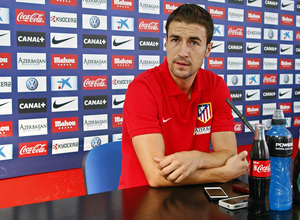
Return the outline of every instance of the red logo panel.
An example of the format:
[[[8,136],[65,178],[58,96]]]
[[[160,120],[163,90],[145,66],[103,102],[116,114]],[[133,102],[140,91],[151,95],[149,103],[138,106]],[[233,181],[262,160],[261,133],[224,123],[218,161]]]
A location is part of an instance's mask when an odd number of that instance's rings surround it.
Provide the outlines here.
[[[112,117],[112,127],[114,128],[118,127],[122,127],[123,123],[123,114],[113,114]]]
[[[134,56],[130,56],[116,55],[112,55],[112,69],[134,69]]]
[[[276,85],[277,83],[277,75],[275,74],[264,74],[263,77],[263,84],[266,85]]]
[[[5,122],[0,122],[0,137],[8,137],[13,136],[13,125],[12,121],[3,121]]]
[[[112,9],[118,10],[133,11],[134,11],[134,0],[113,0],[112,3]]]
[[[247,11],[247,22],[254,22],[261,23],[262,21],[262,14],[261,12],[253,11]]]
[[[224,69],[224,58],[219,58],[221,57],[217,58],[209,57],[207,58],[208,64],[208,69]]]
[[[47,155],[48,143],[47,141],[38,141],[40,142],[36,142],[20,143],[19,146],[19,158],[29,157],[38,156]]]
[[[9,53],[0,53],[0,69],[10,69],[11,67],[11,54]]]
[[[228,37],[236,37],[243,38],[244,36],[244,27],[238,26],[228,26]]]
[[[45,26],[45,11],[30,10],[20,9],[16,9],[16,24],[25,25],[32,25]]]
[[[50,0],[50,4],[52,4],[65,5],[70,6],[77,6],[77,0]]]
[[[294,16],[290,15],[281,15],[281,25],[288,25],[293,26],[294,24]]]
[[[54,69],[77,69],[78,67],[78,62],[77,55],[69,54],[51,54],[51,68]]]
[[[291,59],[280,59],[280,69],[293,69],[293,60]]]
[[[210,5],[208,8],[208,11],[213,19],[225,19],[225,8],[215,7],[211,7]]]
[[[52,121],[52,132],[54,133],[65,132],[78,131],[78,117],[69,117],[65,118],[53,118]]]
[[[139,31],[142,32],[152,32],[159,33],[159,20],[145,19],[140,19],[138,20],[139,24]]]
[[[242,133],[242,122],[235,122],[234,129],[235,133]]]
[[[182,3],[170,2],[164,2],[164,14],[170,14],[176,9],[180,6],[182,5]]]
[[[255,116],[260,115],[260,105],[248,105],[250,106],[246,106],[246,111],[245,115],[248,116]]]
[[[300,126],[300,117],[295,117],[294,120],[294,126]]]
[[[246,69],[261,69],[261,59],[259,58],[247,58],[246,61]]]
[[[292,109],[291,103],[279,103],[279,109],[283,110],[284,113],[291,113]]]
[[[92,90],[107,89],[107,76],[83,76],[83,90]]]

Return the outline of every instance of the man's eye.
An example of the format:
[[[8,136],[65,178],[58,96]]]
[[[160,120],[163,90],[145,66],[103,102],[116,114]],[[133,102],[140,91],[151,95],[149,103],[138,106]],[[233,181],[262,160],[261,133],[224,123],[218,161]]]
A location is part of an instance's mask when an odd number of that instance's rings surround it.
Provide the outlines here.
[[[171,39],[172,42],[178,42],[178,39]]]
[[[192,41],[191,44],[194,45],[199,45],[199,43],[195,41]]]

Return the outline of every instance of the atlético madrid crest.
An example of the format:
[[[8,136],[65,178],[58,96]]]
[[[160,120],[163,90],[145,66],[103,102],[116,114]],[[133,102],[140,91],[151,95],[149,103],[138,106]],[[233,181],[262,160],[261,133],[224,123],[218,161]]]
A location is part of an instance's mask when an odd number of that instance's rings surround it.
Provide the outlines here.
[[[212,108],[211,103],[202,103],[204,104],[200,104],[198,105],[197,114],[197,118],[204,123],[206,123],[211,119],[213,114],[212,113]]]

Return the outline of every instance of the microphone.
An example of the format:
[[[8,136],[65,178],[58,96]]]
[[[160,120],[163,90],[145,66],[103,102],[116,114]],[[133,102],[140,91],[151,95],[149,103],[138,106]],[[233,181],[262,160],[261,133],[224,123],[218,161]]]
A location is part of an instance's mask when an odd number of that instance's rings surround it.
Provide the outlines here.
[[[230,100],[228,97],[225,101],[228,103],[228,104],[234,111],[239,117],[246,126],[255,134],[255,131],[251,125],[248,121],[236,107]]]

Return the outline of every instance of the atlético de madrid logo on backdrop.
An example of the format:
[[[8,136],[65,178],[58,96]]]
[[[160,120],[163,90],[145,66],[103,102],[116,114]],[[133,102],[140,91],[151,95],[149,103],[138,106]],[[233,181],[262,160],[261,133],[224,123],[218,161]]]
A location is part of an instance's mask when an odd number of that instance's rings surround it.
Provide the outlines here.
[[[198,106],[197,113],[197,117],[201,122],[206,123],[211,119],[213,114],[212,111],[211,103],[202,103],[204,104],[199,104]]]

